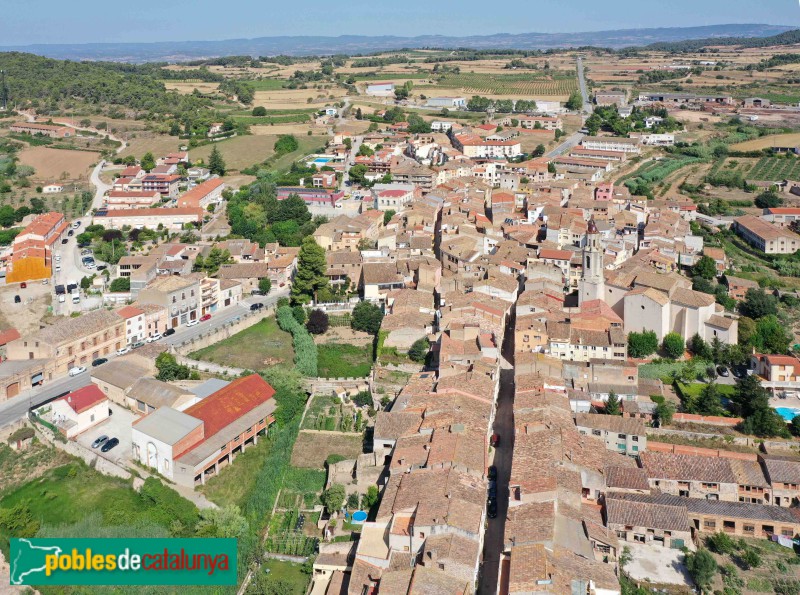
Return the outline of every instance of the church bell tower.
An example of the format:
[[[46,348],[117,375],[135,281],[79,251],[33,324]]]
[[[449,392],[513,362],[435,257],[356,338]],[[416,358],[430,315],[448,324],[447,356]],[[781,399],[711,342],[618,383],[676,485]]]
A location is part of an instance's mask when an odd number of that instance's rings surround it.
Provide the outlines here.
[[[582,274],[578,284],[579,298],[579,304],[592,300],[603,299],[604,281],[603,251],[600,242],[600,237],[594,219],[589,220],[582,255]]]

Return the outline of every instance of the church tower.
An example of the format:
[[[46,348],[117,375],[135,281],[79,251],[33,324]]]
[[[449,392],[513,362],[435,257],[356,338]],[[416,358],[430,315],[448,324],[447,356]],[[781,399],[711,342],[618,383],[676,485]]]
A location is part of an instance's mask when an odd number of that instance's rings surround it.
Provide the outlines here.
[[[592,218],[588,223],[582,255],[582,274],[578,284],[579,298],[579,304],[592,300],[603,299],[604,285],[603,251],[600,242],[600,237],[595,223]]]

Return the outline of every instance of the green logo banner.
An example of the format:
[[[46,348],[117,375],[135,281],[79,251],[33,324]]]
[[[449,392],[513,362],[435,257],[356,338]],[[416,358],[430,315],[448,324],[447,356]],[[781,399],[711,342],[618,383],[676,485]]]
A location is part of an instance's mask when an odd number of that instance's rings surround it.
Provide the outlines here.
[[[83,538],[54,539],[50,538],[11,538],[10,543],[10,585],[237,585],[237,539],[199,538],[145,538],[127,539]]]

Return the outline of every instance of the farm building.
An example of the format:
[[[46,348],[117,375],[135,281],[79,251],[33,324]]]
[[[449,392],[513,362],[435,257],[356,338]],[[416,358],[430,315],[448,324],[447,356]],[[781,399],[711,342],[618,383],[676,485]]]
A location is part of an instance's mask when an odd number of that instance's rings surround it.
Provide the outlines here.
[[[394,83],[390,82],[376,82],[368,85],[366,90],[366,94],[372,96],[387,97],[393,95],[395,87]]]
[[[59,193],[64,191],[64,186],[60,184],[49,184],[42,187],[42,192],[46,194],[55,193]]]
[[[467,99],[463,97],[430,97],[426,103],[426,107],[443,108],[466,109]]]
[[[49,125],[25,122],[27,123],[20,123],[10,126],[9,130],[13,132],[25,134],[47,136],[53,138],[67,138],[74,135],[74,131],[70,128],[65,126]]]

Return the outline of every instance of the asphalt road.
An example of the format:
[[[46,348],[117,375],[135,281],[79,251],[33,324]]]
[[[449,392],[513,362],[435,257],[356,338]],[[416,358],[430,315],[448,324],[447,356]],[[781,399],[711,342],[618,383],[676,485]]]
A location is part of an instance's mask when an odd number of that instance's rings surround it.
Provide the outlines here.
[[[91,381],[90,374],[91,368],[85,372],[74,377],[64,377],[53,380],[40,387],[24,392],[17,396],[0,403],[0,427],[10,424],[26,415],[27,410],[60,395],[88,385]],[[168,345],[173,345],[195,337],[201,333],[206,333],[212,329],[225,324],[249,311],[250,305],[257,302],[269,305],[276,303],[279,298],[288,295],[289,291],[285,289],[279,292],[272,293],[268,296],[255,296],[247,298],[238,304],[225,309],[213,315],[210,320],[191,327],[182,327],[174,334],[161,341]],[[117,357],[113,353],[107,358],[111,360]]]
[[[588,93],[584,72],[584,67],[581,56],[577,56],[577,71],[580,91],[583,98],[583,111],[586,113],[592,113],[592,105]]]
[[[566,153],[579,144],[585,136],[583,133],[575,132],[563,142],[545,155],[548,157],[557,157]]]

